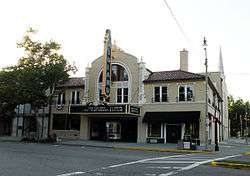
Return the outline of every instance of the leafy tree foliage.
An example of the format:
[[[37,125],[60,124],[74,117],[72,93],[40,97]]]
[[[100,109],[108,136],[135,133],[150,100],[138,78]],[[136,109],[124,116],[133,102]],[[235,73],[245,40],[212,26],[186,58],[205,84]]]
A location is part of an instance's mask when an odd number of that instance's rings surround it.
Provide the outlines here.
[[[229,117],[231,124],[230,123],[231,132],[231,136],[237,136],[239,133],[242,137],[244,133],[243,131],[248,128],[247,127],[250,123],[250,102],[248,101],[245,102],[241,99],[240,98],[236,100],[231,96],[229,96],[228,99]]]
[[[31,28],[24,34],[23,40],[17,43],[17,47],[24,50],[24,56],[20,58],[17,64],[7,68],[3,69],[0,73],[0,102],[1,104],[0,113],[5,111],[7,107],[11,107],[13,109],[16,105],[21,104],[30,103],[34,109],[50,104],[51,104],[53,96],[55,92],[54,89],[57,84],[61,81],[67,80],[71,71],[75,72],[76,68],[72,65],[68,64],[64,56],[59,53],[60,45],[56,42],[52,40],[48,42],[35,41],[33,37],[36,31]]]

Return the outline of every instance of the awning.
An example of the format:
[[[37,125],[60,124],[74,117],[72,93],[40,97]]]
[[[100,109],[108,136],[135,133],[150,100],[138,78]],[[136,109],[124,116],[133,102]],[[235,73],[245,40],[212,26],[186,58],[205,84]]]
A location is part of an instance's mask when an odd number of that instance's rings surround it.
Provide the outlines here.
[[[194,122],[198,122],[200,118],[200,111],[183,111],[181,112],[146,112],[143,119],[143,122],[158,122],[173,123],[177,123]]]

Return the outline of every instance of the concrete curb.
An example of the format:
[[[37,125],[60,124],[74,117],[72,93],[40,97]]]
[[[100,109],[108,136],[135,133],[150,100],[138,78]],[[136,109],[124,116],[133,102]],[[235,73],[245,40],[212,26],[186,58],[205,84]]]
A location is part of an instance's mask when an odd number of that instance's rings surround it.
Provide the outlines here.
[[[72,146],[87,147],[92,147],[103,148],[107,148],[111,149],[115,147],[111,146],[109,146],[97,145],[83,144],[74,144],[60,143],[53,143],[59,145]]]
[[[250,164],[235,163],[227,162],[214,161],[210,163],[212,166],[217,167],[222,167],[236,169],[249,169],[250,171]]]
[[[250,152],[247,152],[243,153],[243,155],[248,156],[250,156]]]
[[[147,151],[165,152],[181,153],[202,153],[213,154],[213,152],[212,151],[198,150],[183,150],[173,149],[169,149],[153,148],[148,148],[132,147],[113,147],[113,149],[124,150],[132,150]]]
[[[17,142],[17,143],[22,141],[20,140],[14,140],[2,139],[4,140],[0,140],[0,142]]]
[[[106,148],[118,150],[130,150],[147,151],[164,152],[182,153],[200,153],[213,154],[213,151],[211,150],[185,150],[173,149],[169,149],[153,148],[136,147],[129,147],[113,146],[109,146],[97,145],[81,144],[72,144],[62,143],[58,145],[75,146],[92,147],[102,148]]]

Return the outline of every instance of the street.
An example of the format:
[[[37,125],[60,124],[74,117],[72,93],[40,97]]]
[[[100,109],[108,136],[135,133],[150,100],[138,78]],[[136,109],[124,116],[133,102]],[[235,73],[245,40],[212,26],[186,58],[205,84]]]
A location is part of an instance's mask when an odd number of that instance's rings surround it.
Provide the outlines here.
[[[249,175],[249,170],[228,169],[216,167],[212,167],[207,164],[214,160],[227,159],[240,157],[239,155],[242,150],[241,148],[234,149],[225,147],[225,152],[222,152],[214,154],[188,154],[184,153],[180,154],[174,153],[155,152],[143,151],[118,150],[103,148],[57,145],[47,144],[25,143],[0,142],[0,175],[3,176],[53,176],[75,176],[73,175],[92,176],[104,175],[111,176],[130,175],[157,176],[180,175]]]

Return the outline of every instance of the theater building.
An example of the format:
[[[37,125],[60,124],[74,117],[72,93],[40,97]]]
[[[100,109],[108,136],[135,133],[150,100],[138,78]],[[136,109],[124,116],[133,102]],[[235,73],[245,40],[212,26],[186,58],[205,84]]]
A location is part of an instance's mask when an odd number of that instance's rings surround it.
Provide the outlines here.
[[[110,36],[110,31],[105,35],[104,50],[104,54],[93,61],[90,67],[86,68],[84,78],[72,78],[67,82],[57,86],[58,94],[53,105],[50,126],[50,133],[65,138],[70,138],[88,140],[98,140],[135,142],[144,143],[149,142],[174,143],[188,135],[199,140],[201,143],[205,143],[205,136],[206,116],[205,111],[206,107],[205,98],[205,75],[194,73],[188,71],[188,51],[184,50],[180,52],[180,68],[172,71],[152,72],[147,68],[145,63],[134,56],[125,52],[114,44],[111,44]],[[209,128],[208,137],[210,142],[214,144],[215,133],[220,140],[228,139],[228,121],[227,106],[226,102],[227,96],[226,86],[223,71],[210,73],[208,80],[208,122]]]

